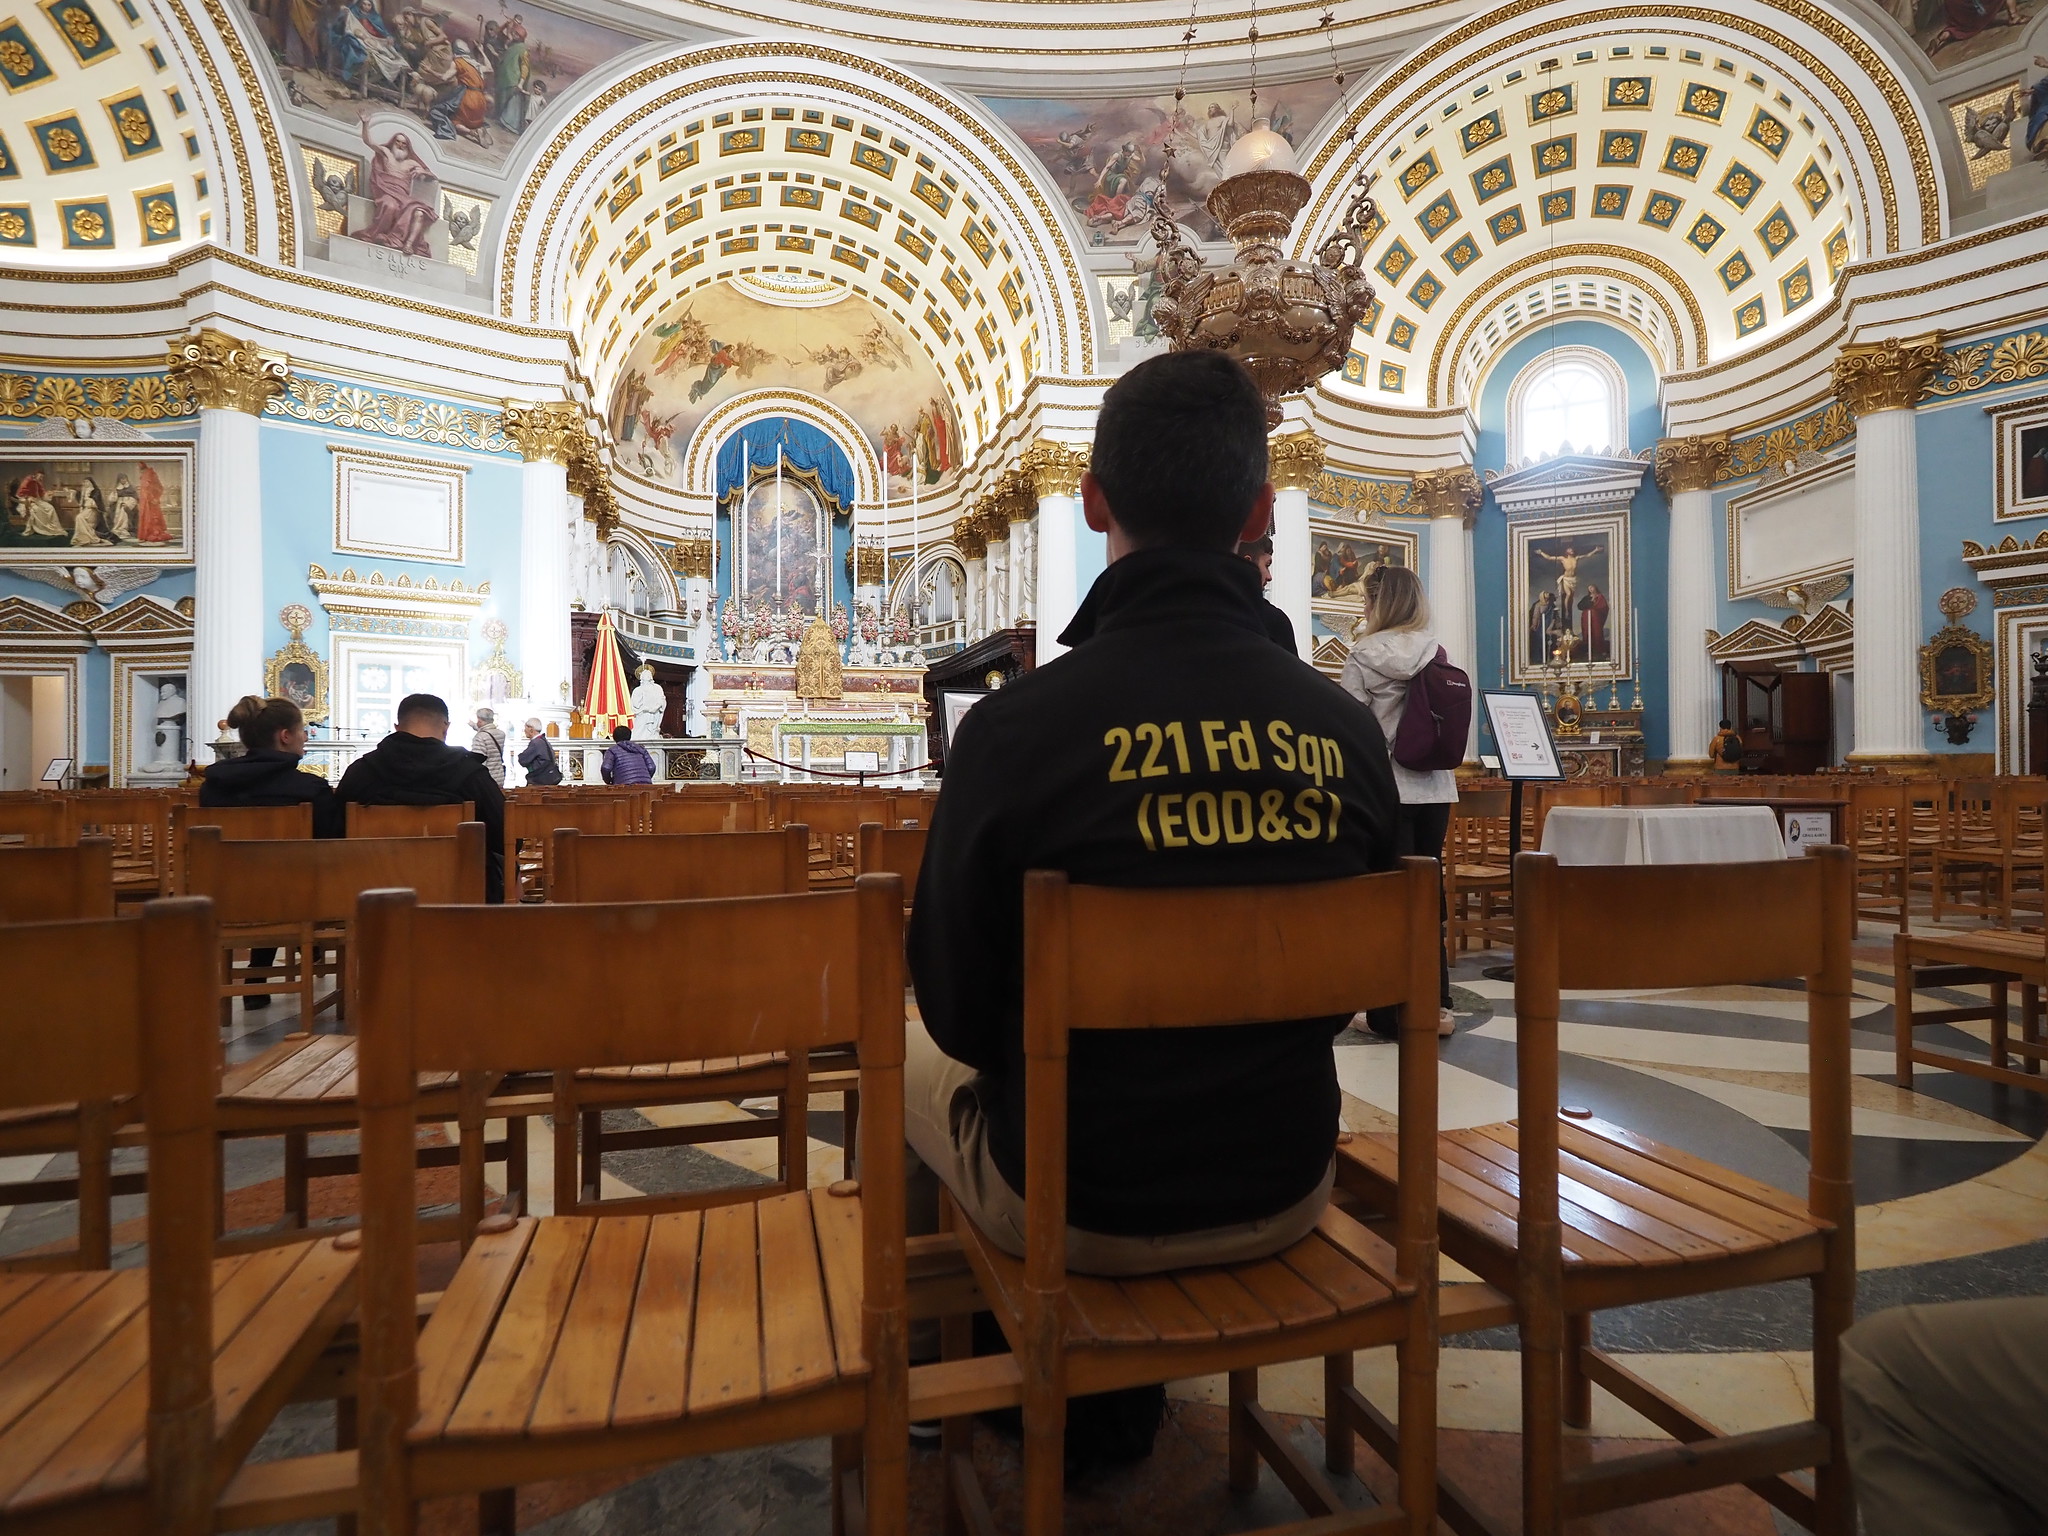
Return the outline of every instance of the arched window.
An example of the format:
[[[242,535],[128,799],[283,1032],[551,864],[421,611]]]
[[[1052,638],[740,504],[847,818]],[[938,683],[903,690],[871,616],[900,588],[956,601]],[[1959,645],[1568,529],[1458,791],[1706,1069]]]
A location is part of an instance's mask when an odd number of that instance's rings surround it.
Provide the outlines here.
[[[1569,449],[1579,453],[1627,452],[1626,385],[1619,369],[1606,354],[1588,346],[1553,349],[1524,368],[1512,385],[1509,397],[1509,460],[1517,465]]]

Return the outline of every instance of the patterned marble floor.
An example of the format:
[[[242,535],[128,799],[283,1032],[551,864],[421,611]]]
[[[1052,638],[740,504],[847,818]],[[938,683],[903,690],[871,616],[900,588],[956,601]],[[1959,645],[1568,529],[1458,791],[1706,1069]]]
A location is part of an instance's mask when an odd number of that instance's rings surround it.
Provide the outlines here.
[[[1892,1087],[1890,931],[1867,925],[1856,952],[1854,1117],[1860,1311],[1917,1301],[2041,1293],[2048,1283],[2048,1099],[1958,1074],[1923,1070],[1912,1093]],[[1803,1005],[1796,989],[1747,987],[1568,996],[1560,1026],[1564,1099],[1799,1195],[1805,1191],[1806,1116]],[[1597,1340],[1731,1430],[1767,1427],[1811,1411],[1808,1293],[1790,1284],[1610,1312],[1597,1319]],[[715,1536],[780,1536],[827,1531],[824,1447],[799,1444],[587,1483],[539,1485],[522,1491],[521,1530],[630,1536],[680,1529]],[[1148,1462],[1083,1480],[1070,1492],[1070,1533],[1225,1534],[1288,1518],[1292,1505],[1268,1475],[1251,1501],[1232,1501],[1223,1485],[1221,1380],[1174,1383],[1169,1422]],[[1442,1354],[1441,1453],[1486,1505],[1513,1528],[1518,1452],[1515,1336],[1502,1331],[1462,1336]],[[1514,1114],[1513,988],[1483,975],[1505,956],[1472,955],[1456,969],[1459,1033],[1442,1048],[1441,1113],[1445,1126],[1478,1125]],[[666,1191],[761,1177],[770,1164],[768,1141],[634,1152],[607,1162],[608,1192]],[[1768,1536],[1788,1527],[1749,1494],[1727,1490],[1586,1522],[1604,1536],[1677,1530]],[[1353,1031],[1335,1046],[1347,1124],[1357,1130],[1393,1124],[1395,1051]],[[232,1143],[228,1158],[230,1224],[256,1224],[280,1213],[281,1148],[274,1141]],[[1312,1364],[1263,1373],[1262,1396],[1304,1438],[1319,1433],[1321,1370]],[[1578,1455],[1627,1454],[1658,1434],[1606,1394],[1597,1394],[1594,1429],[1574,1442]],[[65,1239],[70,1207],[0,1208],[0,1255]],[[999,1432],[981,1429],[976,1448],[999,1518],[1015,1514],[1016,1452]],[[258,1453],[267,1456],[331,1445],[331,1411],[296,1408]],[[295,1026],[290,1010],[236,1014],[227,1052],[241,1060]],[[813,1181],[839,1176],[838,1102],[819,1098],[811,1115]],[[916,1536],[938,1532],[936,1457],[914,1452]],[[531,1180],[537,1210],[552,1207],[550,1132],[544,1120],[532,1125]],[[139,1260],[141,1199],[117,1203],[119,1263]],[[1369,1396],[1391,1405],[1392,1359],[1362,1355],[1357,1377]],[[646,1111],[656,1124],[748,1115],[738,1105]],[[315,1218],[351,1208],[352,1180],[316,1184]],[[1342,1491],[1360,1505],[1389,1490],[1370,1455],[1359,1458],[1366,1477]],[[450,1533],[474,1530],[473,1507],[434,1508],[427,1529]],[[1966,1052],[1984,1048],[1966,1025],[1924,1032]],[[0,1176],[25,1177],[43,1160],[0,1159]]]

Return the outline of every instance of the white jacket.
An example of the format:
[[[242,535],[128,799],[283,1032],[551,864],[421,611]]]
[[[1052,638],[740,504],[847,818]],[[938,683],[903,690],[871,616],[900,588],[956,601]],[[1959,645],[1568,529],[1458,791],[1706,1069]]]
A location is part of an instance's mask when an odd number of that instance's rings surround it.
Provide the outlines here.
[[[1425,631],[1383,631],[1361,636],[1352,646],[1340,676],[1341,686],[1370,706],[1391,749],[1405,706],[1410,681],[1435,655],[1440,643],[1432,633]],[[1454,771],[1448,770],[1415,771],[1392,762],[1393,775],[1401,802],[1408,805],[1454,803],[1460,798]]]

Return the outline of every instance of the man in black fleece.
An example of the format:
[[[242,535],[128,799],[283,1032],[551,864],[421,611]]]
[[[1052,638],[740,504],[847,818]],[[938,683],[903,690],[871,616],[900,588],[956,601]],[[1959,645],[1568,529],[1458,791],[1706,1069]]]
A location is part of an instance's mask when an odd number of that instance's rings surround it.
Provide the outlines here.
[[[1262,399],[1248,374],[1229,357],[1209,352],[1162,355],[1131,370],[1105,396],[1082,494],[1088,525],[1107,534],[1109,563],[1063,641],[1074,649],[976,704],[949,752],[911,920],[910,957],[924,1029],[913,1028],[906,1071],[907,1133],[913,1148],[999,1246],[1023,1253],[1022,877],[1030,869],[1061,869],[1085,884],[1152,887],[1300,883],[1393,868],[1396,798],[1384,741],[1370,711],[1269,639],[1257,571],[1234,547],[1263,533],[1271,508]],[[1121,1275],[1254,1258],[1283,1249],[1312,1227],[1327,1200],[1340,1107],[1331,1044],[1343,1017],[1269,1025],[1081,1035],[1070,1044],[1068,1262],[1078,1270]]]
[[[357,759],[344,774],[336,792],[339,801],[375,805],[426,805],[474,803],[476,819],[484,823],[486,842],[486,900],[495,903],[503,901],[504,796],[501,787],[490,777],[481,754],[449,746],[444,740],[451,721],[447,704],[435,695],[413,693],[399,702],[395,730],[370,752]]]

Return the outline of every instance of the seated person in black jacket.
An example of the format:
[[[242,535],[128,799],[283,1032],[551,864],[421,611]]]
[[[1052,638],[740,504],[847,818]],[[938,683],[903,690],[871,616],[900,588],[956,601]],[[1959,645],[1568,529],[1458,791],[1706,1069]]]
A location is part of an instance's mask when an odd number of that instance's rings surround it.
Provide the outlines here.
[[[226,724],[236,730],[246,749],[242,756],[213,763],[205,769],[198,799],[201,807],[286,806],[310,801],[314,837],[341,837],[345,830],[343,808],[326,780],[299,767],[309,735],[300,707],[289,699],[247,695],[230,710]],[[275,963],[274,946],[251,950],[250,969],[261,972]],[[246,1009],[268,1008],[271,997],[256,993],[243,998]]]
[[[475,816],[486,828],[486,901],[503,901],[504,796],[501,787],[492,779],[480,754],[447,745],[445,738],[451,720],[447,704],[431,694],[411,694],[399,702],[395,730],[373,750],[358,758],[345,772],[337,791],[340,802],[373,805],[431,805],[473,803]]]
[[[913,1023],[905,1076],[907,1140],[994,1243],[1023,1254],[1022,876],[1031,869],[1062,869],[1082,883],[1148,887],[1296,883],[1391,869],[1397,801],[1384,741],[1370,711],[1270,639],[1256,569],[1235,546],[1264,532],[1272,502],[1262,398],[1241,365],[1217,352],[1154,357],[1125,374],[1104,398],[1082,495],[1088,525],[1107,534],[1109,563],[1063,641],[1074,649],[976,703],[948,753],[908,940],[923,1029]],[[1255,1258],[1286,1248],[1314,1224],[1328,1199],[1340,1104],[1331,1045],[1345,1018],[1190,1030],[1087,1033],[1070,1043],[1068,1263],[1078,1271],[1123,1275]]]

